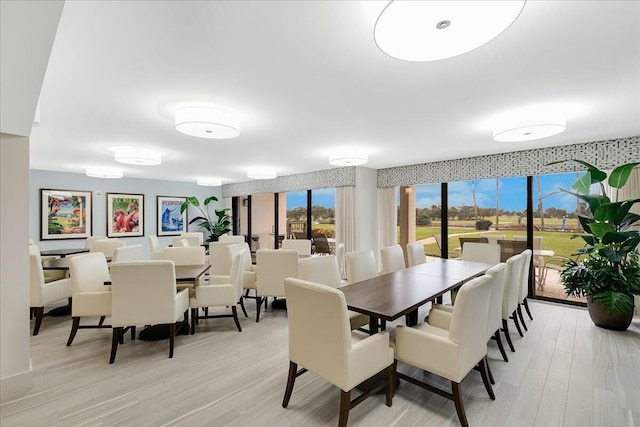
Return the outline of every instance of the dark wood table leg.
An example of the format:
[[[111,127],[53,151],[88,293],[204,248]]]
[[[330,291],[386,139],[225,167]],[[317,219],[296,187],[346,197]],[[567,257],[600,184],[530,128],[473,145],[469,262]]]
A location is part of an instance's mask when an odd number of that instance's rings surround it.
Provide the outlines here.
[[[418,323],[418,311],[417,309],[405,315],[405,319],[406,325],[412,327],[417,325]]]

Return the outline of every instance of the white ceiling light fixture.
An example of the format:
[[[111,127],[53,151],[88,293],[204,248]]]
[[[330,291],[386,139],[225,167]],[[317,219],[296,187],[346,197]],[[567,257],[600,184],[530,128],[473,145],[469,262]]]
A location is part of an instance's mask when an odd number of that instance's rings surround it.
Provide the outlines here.
[[[247,173],[247,177],[253,179],[273,179],[277,177],[277,173],[274,168],[266,167],[257,167],[249,169]]]
[[[120,147],[115,149],[115,160],[121,163],[137,165],[157,165],[161,164],[161,153],[153,149],[134,147]]]
[[[520,142],[534,140],[553,136],[562,133],[566,128],[566,120],[559,118],[553,120],[537,121],[521,121],[517,123],[497,128],[493,130],[493,140],[501,142]]]
[[[108,167],[86,167],[86,176],[100,178],[114,179],[118,179],[123,177],[123,172],[121,169]]]
[[[222,184],[222,180],[218,178],[203,177],[199,177],[196,181],[197,181],[197,185],[204,186],[221,186]]]
[[[329,164],[336,166],[356,166],[366,164],[368,161],[368,156],[367,154],[357,150],[353,150],[344,150],[336,151],[329,156]]]
[[[175,126],[178,131],[187,135],[203,138],[214,139],[227,139],[239,136],[240,132],[240,119],[238,114],[224,107],[204,106],[187,106],[175,109]]]
[[[374,29],[374,38],[378,47],[389,56],[406,61],[434,61],[453,57],[466,53],[484,45],[498,36],[504,31],[517,19],[524,7],[526,0],[475,1],[430,1],[396,0],[389,3],[379,16]]]

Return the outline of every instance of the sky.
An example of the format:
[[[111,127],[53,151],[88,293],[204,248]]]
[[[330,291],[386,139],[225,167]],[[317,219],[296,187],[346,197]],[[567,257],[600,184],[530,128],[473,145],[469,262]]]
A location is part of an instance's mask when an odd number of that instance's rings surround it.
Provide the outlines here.
[[[507,211],[523,211],[526,207],[526,177],[521,177],[499,178],[499,200],[500,208]],[[471,181],[449,182],[449,206],[473,206],[472,188]],[[576,179],[575,173],[540,175],[541,194],[546,195],[561,188],[571,190],[571,186]],[[491,179],[475,180],[476,198],[479,207],[492,208],[496,206],[496,179]],[[416,186],[416,208],[424,208],[440,204],[440,184],[425,184]],[[564,193],[560,193],[543,198],[544,208],[555,207],[570,212],[576,209],[576,200],[574,196]],[[328,207],[335,207],[335,188],[312,190],[312,204]],[[306,205],[306,191],[286,192],[287,210]],[[534,177],[534,204],[537,200],[538,193],[536,180]]]

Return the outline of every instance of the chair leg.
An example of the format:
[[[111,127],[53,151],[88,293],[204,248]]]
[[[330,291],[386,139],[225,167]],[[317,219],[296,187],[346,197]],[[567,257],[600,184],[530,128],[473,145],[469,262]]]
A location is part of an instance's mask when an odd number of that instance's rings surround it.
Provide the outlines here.
[[[35,323],[33,332],[33,336],[37,335],[41,326],[43,317],[44,315],[44,306],[40,307],[33,307],[33,311],[35,318]]]
[[[173,358],[174,348],[175,334],[176,328],[175,323],[171,323],[169,326],[169,358]]]
[[[136,334],[136,326],[131,326],[130,329],[131,339],[132,341],[135,340]]]
[[[248,316],[246,309],[244,305],[244,298],[242,297],[240,297],[239,302],[240,305],[242,310],[245,317],[249,317]]]
[[[189,314],[189,309],[187,309],[183,314],[183,321],[181,327],[182,336],[183,335],[189,335],[190,331]]]
[[[395,377],[395,363],[390,365],[386,369],[387,376],[386,381],[387,381],[385,389],[386,399],[386,406],[391,407],[392,405],[392,399],[395,391],[394,389],[395,383],[394,385]]]
[[[67,342],[66,346],[70,346],[74,339],[76,335],[79,325],[80,321],[80,317],[72,317],[72,325],[70,335]]]
[[[347,427],[348,416],[351,404],[350,399],[350,391],[346,391],[341,390],[341,398],[340,407],[339,420],[338,427]]]
[[[489,378],[488,370],[488,366],[486,362],[486,355],[485,357],[481,359],[479,363],[481,376],[486,390],[491,400],[495,400],[495,396],[490,383]]]
[[[511,351],[514,352],[515,352],[515,350],[513,344],[511,340],[510,335],[508,328],[508,324],[507,320],[503,319],[502,321],[503,325],[503,331],[505,335],[506,339]]]
[[[198,317],[198,308],[192,308],[191,311],[191,323],[190,334],[194,336],[195,332],[196,321]]]
[[[524,306],[530,320],[533,320],[528,304],[528,301],[526,297],[523,301]]]
[[[116,355],[118,344],[120,341],[120,335],[122,335],[123,329],[122,327],[114,327],[112,333],[112,343],[111,350],[110,359],[109,363],[112,364],[114,363]]]
[[[102,326],[106,318],[106,316],[101,316],[99,320],[99,321],[98,325],[101,326]]]
[[[257,307],[256,318],[256,322],[259,322],[260,312],[263,299],[262,297],[257,297]]]
[[[493,376],[491,368],[487,356],[485,356],[485,362],[487,369],[487,371],[491,385],[495,385],[495,380]]]
[[[503,345],[499,331],[500,330],[496,330],[494,334],[494,337],[504,361],[508,363],[508,358]]]
[[[242,332],[242,329],[240,325],[237,313],[237,309],[235,305],[231,307],[234,320],[237,328],[239,332]]]
[[[521,328],[519,324],[517,313],[517,308],[512,314],[512,318],[516,327],[517,331],[521,337],[523,337],[523,333]]]
[[[517,308],[517,312],[520,320],[520,322],[524,328],[525,331],[528,331],[528,329],[524,320],[522,312],[521,304],[519,304]]]
[[[287,407],[290,399],[295,382],[297,369],[297,364],[290,361],[289,371],[285,393],[282,405],[283,409]]]
[[[452,392],[453,398],[455,405],[457,414],[462,427],[467,427],[469,426],[464,409],[462,398],[462,394],[460,390],[460,385],[452,380]]]

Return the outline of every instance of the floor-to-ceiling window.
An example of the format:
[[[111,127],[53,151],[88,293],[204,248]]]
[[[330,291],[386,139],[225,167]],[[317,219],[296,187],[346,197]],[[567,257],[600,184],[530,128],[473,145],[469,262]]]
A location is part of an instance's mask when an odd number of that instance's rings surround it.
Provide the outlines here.
[[[439,243],[438,244],[441,233],[441,185],[439,184],[424,184],[415,186],[415,207],[416,211],[415,220],[415,241],[423,243],[426,255],[438,257],[441,255]]]
[[[307,219],[308,215],[307,208],[307,190],[295,191],[285,193],[281,193],[281,197],[286,197],[286,210],[285,214],[286,218],[286,224],[285,229],[279,231],[281,233],[285,233],[287,238],[291,238],[306,239],[308,235],[307,232]],[[280,215],[284,214],[280,211]]]
[[[311,195],[312,204],[311,208],[312,228],[312,234],[316,234],[319,233],[324,234],[329,238],[335,238],[335,188],[313,189]]]

